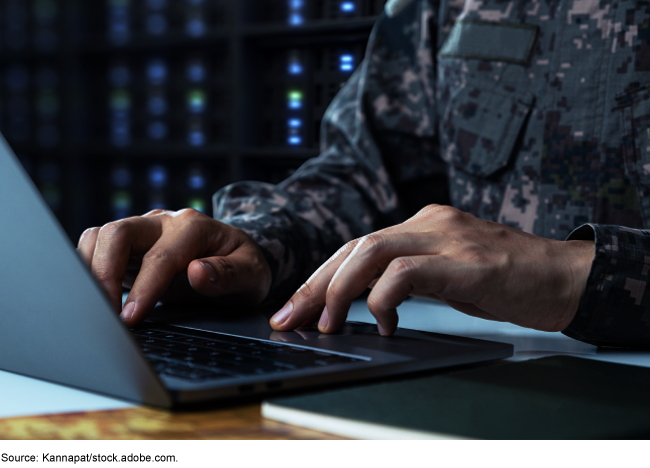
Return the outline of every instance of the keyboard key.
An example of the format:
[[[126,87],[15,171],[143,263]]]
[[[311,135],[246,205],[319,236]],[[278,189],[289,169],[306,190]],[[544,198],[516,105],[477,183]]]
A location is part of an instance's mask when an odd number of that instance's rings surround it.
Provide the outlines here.
[[[131,332],[154,369],[161,374],[194,381],[202,381],[215,378],[223,378],[247,375],[259,375],[271,373],[284,372],[313,367],[321,367],[345,363],[359,362],[359,360],[323,351],[291,346],[286,344],[221,335],[211,338],[171,332],[163,330],[139,328]]]

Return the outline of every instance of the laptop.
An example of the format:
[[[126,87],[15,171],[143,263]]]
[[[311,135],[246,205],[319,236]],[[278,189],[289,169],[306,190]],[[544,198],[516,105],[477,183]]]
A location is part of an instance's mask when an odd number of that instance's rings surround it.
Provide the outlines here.
[[[314,327],[279,333],[270,328],[268,321],[273,311],[215,310],[158,308],[143,326],[130,330],[123,324],[5,140],[0,138],[0,369],[19,374],[144,404],[168,408],[200,404],[238,397],[298,390],[509,357],[513,352],[513,345],[402,329],[390,338],[380,337],[374,324],[347,323],[338,334],[322,335]]]

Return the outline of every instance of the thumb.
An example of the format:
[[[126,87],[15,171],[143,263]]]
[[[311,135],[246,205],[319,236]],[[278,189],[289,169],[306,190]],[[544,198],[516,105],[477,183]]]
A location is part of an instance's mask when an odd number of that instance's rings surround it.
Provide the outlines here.
[[[262,301],[266,296],[270,287],[271,275],[268,264],[259,250],[247,245],[243,245],[227,256],[219,256],[209,257],[193,260],[188,267],[188,279],[191,286],[195,291],[204,296],[211,297],[238,295],[245,295],[246,302],[254,304]]]

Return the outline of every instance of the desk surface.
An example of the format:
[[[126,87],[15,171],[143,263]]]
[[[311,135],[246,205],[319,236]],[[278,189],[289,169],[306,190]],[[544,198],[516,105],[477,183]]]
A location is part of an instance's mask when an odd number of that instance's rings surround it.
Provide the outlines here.
[[[175,413],[145,408],[133,408],[0,419],[0,439],[332,439],[336,437],[261,419],[258,403],[254,404],[204,412],[184,413]],[[559,333],[548,333],[525,329],[507,323],[491,322],[469,317],[439,303],[423,300],[409,300],[400,307],[400,327],[512,343],[515,348],[515,354],[510,360],[522,360],[560,354],[568,354],[588,358],[650,367],[650,351],[605,350],[573,340]],[[354,304],[349,316],[350,320],[375,323],[364,302]],[[78,398],[79,392],[56,386],[62,393],[69,392],[69,399]],[[42,383],[34,380],[34,387]],[[0,401],[0,414],[2,414],[2,401]]]
[[[285,439],[341,439],[334,436],[263,419],[260,414],[260,404],[249,405],[212,411],[187,413],[170,413],[165,411],[146,408],[138,408],[82,413],[57,414],[0,420],[0,439],[40,439],[53,440],[66,439],[155,440],[256,439],[276,440]]]

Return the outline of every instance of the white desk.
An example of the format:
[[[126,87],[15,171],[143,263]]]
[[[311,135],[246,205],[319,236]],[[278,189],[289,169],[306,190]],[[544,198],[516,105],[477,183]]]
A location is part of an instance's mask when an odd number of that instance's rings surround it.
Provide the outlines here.
[[[560,354],[568,354],[595,359],[650,367],[650,352],[618,350],[600,350],[593,346],[573,340],[559,333],[547,333],[522,328],[511,324],[486,321],[467,316],[440,303],[419,299],[410,299],[399,308],[400,318],[399,327],[511,343],[515,348],[515,353],[511,360],[522,360]],[[0,371],[0,418],[41,414],[84,411],[95,411],[133,407],[132,404],[61,386]],[[364,302],[356,302],[351,309],[349,320],[370,323],[375,322]]]
[[[594,346],[571,339],[560,333],[550,333],[527,329],[508,323],[487,321],[465,315],[439,302],[425,299],[413,298],[403,304],[398,310],[400,318],[398,327],[509,343],[514,344],[515,355],[508,360],[517,361],[561,354],[568,354],[592,359],[650,367],[650,351],[633,351],[613,349],[600,349]],[[355,303],[347,320],[371,323],[376,323],[365,304]]]

